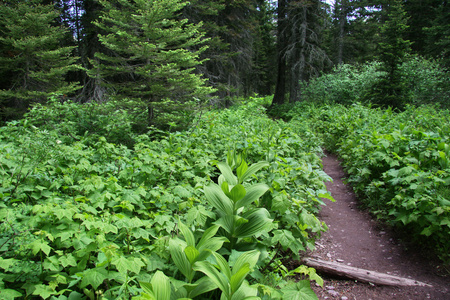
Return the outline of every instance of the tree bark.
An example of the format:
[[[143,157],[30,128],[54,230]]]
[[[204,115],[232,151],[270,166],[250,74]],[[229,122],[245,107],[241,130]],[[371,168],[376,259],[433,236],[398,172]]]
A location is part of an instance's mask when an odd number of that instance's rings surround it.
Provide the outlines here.
[[[347,266],[339,263],[321,260],[322,259],[310,258],[307,257],[303,259],[304,264],[315,269],[320,272],[326,273],[337,276],[342,277],[353,279],[363,282],[371,283],[379,285],[398,286],[417,286],[432,287],[432,285],[411,279],[386,274],[364,269]]]
[[[283,104],[285,100],[286,86],[286,54],[285,56],[286,48],[286,21],[286,0],[279,0],[278,2],[277,13],[278,17],[277,24],[277,57],[278,69],[276,86],[273,100],[272,105],[279,104]]]

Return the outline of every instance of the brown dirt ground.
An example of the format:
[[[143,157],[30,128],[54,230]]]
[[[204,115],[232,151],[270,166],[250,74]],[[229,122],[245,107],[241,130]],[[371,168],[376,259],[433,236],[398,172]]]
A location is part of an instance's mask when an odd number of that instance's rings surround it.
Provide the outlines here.
[[[323,159],[324,171],[333,178],[333,182],[327,182],[327,188],[337,202],[332,203],[327,200],[327,206],[323,207],[319,218],[327,224],[329,228],[316,243],[316,250],[308,255],[314,257],[356,267],[413,279],[433,285],[433,287],[403,287],[381,286],[342,279],[334,278],[321,274],[324,281],[324,288],[313,284],[313,288],[320,299],[335,299],[382,300],[425,299],[450,300],[450,277],[441,267],[435,257],[426,256],[418,249],[411,249],[407,250],[389,229],[381,225],[366,211],[359,209],[357,198],[349,186],[345,185],[342,180],[346,176],[336,156],[328,153]]]

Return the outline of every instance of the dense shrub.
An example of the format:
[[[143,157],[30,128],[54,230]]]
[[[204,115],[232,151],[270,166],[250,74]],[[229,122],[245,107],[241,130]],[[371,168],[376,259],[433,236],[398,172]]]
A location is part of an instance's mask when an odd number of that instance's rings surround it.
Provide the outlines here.
[[[367,95],[372,93],[374,88],[383,74],[380,70],[380,63],[376,62],[373,62],[362,65],[342,65],[337,67],[330,73],[314,79],[308,84],[304,84],[304,93],[305,101],[324,104],[343,104],[347,105],[358,102],[366,102],[370,100]],[[399,69],[404,79],[401,83],[405,85],[408,101],[401,101],[403,106],[410,104],[416,105],[429,104],[436,104],[446,108],[450,107],[450,79],[446,70],[440,66],[438,62],[430,61],[420,57],[410,57]]]
[[[348,181],[361,197],[363,203],[379,218],[406,232],[405,238],[411,242],[422,244],[434,249],[445,262],[450,262],[450,200],[449,196],[450,184],[450,134],[449,111],[424,105],[420,107],[407,106],[403,112],[399,113],[389,109],[373,108],[356,104],[347,107],[342,105],[330,105],[296,110],[297,116],[290,122],[304,118],[302,112],[307,113],[309,128],[322,138],[327,149],[338,153],[349,176]]]

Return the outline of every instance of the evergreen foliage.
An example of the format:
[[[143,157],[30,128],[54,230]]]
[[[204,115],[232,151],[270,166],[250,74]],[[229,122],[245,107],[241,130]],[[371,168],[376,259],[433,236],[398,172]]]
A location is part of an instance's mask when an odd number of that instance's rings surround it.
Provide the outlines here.
[[[189,24],[188,20],[177,18],[179,11],[186,5],[186,1],[176,0],[152,1],[142,0],[132,1],[119,0],[117,1],[101,1],[104,11],[100,22],[94,23],[106,33],[99,35],[99,40],[109,51],[102,53],[97,52],[93,61],[93,69],[89,71],[90,76],[102,80],[104,85],[108,88],[110,95],[120,99],[128,98],[140,102],[142,108],[148,109],[148,119],[149,123],[153,122],[155,105],[166,99],[170,99],[180,103],[191,101],[195,98],[202,98],[214,90],[205,86],[205,79],[195,72],[195,67],[200,64],[199,55],[207,47],[204,46],[197,51],[192,48],[205,42],[200,29],[201,24]]]
[[[33,0],[28,2],[18,1],[0,2],[0,31],[0,48],[2,52],[0,58],[0,95],[1,119],[9,119],[23,112],[30,103],[45,101],[50,95],[57,94],[65,97],[78,89],[77,83],[65,81],[65,77],[68,72],[80,68],[75,63],[76,58],[71,55],[75,47],[65,47],[60,44],[67,31],[55,22],[60,13],[51,5],[46,5],[40,0]],[[15,107],[14,111],[9,110],[8,107]]]
[[[375,104],[383,106],[390,106],[394,108],[402,109],[405,104],[409,102],[409,94],[406,85],[406,80],[400,69],[401,64],[405,61],[410,50],[411,41],[404,39],[404,35],[408,27],[406,13],[403,8],[402,0],[394,0],[388,7],[386,20],[382,26],[380,34],[382,39],[379,44],[380,52],[380,59],[382,63],[382,71],[387,72],[373,87],[366,97]]]

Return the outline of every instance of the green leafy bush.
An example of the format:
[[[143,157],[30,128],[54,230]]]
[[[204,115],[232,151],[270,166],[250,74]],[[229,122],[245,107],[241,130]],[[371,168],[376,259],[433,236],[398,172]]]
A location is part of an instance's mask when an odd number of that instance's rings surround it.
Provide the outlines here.
[[[439,110],[431,106],[406,107],[405,111],[398,113],[391,110],[376,109],[359,105],[346,106],[330,105],[313,108],[314,114],[309,112],[311,127],[323,140],[328,150],[337,152],[342,160],[349,176],[348,181],[361,196],[365,204],[380,218],[397,227],[404,229],[410,241],[424,244],[434,249],[444,261],[449,262],[450,244],[450,200],[448,191],[450,187],[449,149],[450,139],[450,125],[447,110]]]
[[[244,105],[227,110],[205,112],[194,129],[178,132],[153,131],[145,135],[136,135],[130,123],[104,128],[113,121],[89,113],[98,109],[96,105],[80,107],[70,103],[54,103],[46,107],[36,107],[25,119],[0,127],[0,296],[8,298],[103,298],[107,299],[130,298],[166,298],[170,296],[201,298],[231,297],[241,299],[243,295],[279,299],[293,293],[312,294],[308,281],[298,285],[287,284],[287,277],[295,273],[284,272],[277,262],[311,246],[325,226],[314,217],[325,193],[323,180],[329,179],[321,170],[320,159],[314,152],[318,149],[306,135],[301,137],[287,124],[269,120],[263,110],[250,101]],[[230,274],[226,283],[206,279],[208,272]],[[222,213],[217,198],[233,206],[229,216]],[[302,274],[321,282],[313,270],[301,269]],[[257,258],[238,267],[241,255]],[[121,144],[127,132],[132,142],[133,148]],[[128,112],[117,111],[118,120],[129,120]],[[272,278],[270,287],[263,284],[264,278]],[[53,116],[61,109],[61,120]],[[245,229],[244,224],[253,225]]]
[[[303,94],[305,101],[321,104],[341,104],[348,105],[360,102],[367,103],[371,100],[368,96],[384,74],[380,69],[380,62],[371,62],[361,65],[350,65],[344,64],[336,67],[331,73],[323,75],[310,81],[309,83],[303,83]],[[416,56],[411,56],[399,67],[399,71],[402,75],[402,83],[409,100],[401,99],[402,107],[409,105],[435,104],[444,108],[448,108],[450,96],[450,80],[447,72],[438,62],[432,61]]]

